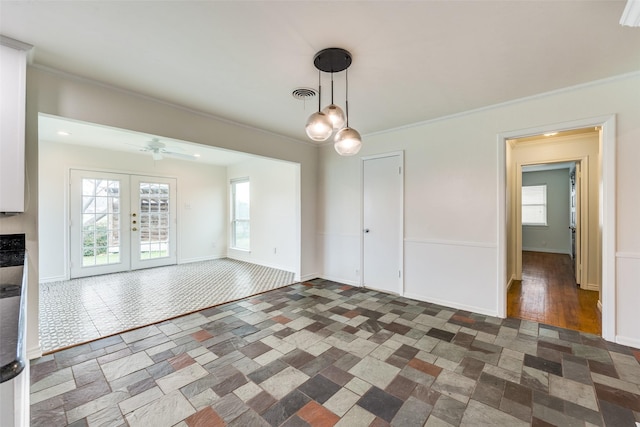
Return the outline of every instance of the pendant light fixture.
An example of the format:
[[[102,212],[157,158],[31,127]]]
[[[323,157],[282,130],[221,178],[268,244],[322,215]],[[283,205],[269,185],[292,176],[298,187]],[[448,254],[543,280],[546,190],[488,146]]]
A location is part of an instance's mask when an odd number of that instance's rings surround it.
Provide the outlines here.
[[[311,115],[308,120],[305,130],[310,138],[316,141],[323,141],[329,138],[334,130],[338,130],[334,138],[334,149],[342,156],[354,155],[359,152],[362,143],[360,135],[356,130],[349,127],[348,94],[348,80],[345,73],[346,90],[345,101],[346,115],[339,106],[335,105],[333,99],[333,73],[344,71],[351,65],[352,59],[350,52],[340,48],[327,48],[317,53],[314,58],[314,65],[319,71],[319,105],[318,112]],[[321,99],[321,91],[320,72],[331,73],[331,104],[320,111]],[[327,132],[327,122],[330,130]]]
[[[349,127],[348,114],[348,72],[345,70],[346,96],[345,104],[347,113],[346,118],[346,126],[337,132],[334,139],[334,147],[336,151],[339,154],[343,156],[348,156],[357,154],[361,148],[362,142],[360,134],[354,129]]]
[[[310,116],[306,125],[305,130],[309,138],[315,141],[324,141],[330,137],[333,131],[333,126],[329,117],[321,111],[321,93],[320,70],[318,76],[319,83],[318,85],[319,89],[318,94],[318,111]]]
[[[333,130],[338,130],[343,128],[346,120],[345,115],[342,109],[338,106],[334,104],[334,87],[333,72],[331,72],[331,104],[323,109],[322,112],[328,116],[332,124]]]

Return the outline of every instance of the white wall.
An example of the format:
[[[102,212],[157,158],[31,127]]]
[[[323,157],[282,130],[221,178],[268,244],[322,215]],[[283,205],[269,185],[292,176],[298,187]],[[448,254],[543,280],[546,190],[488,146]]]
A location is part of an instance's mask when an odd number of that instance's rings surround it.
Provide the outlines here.
[[[570,207],[570,184],[569,169],[557,169],[552,170],[529,172],[522,172],[522,186],[531,185],[547,185],[547,226],[532,226],[522,225],[522,250],[566,254],[571,255]]]
[[[639,176],[636,172],[640,156],[640,72],[615,79],[599,82],[373,135],[365,135],[362,149],[357,157],[401,150],[405,150],[405,295],[488,314],[498,314],[499,302],[505,299],[504,272],[498,270],[500,252],[507,253],[499,241],[498,222],[498,193],[506,190],[499,185],[506,166],[499,161],[498,134],[530,128],[616,114],[616,195],[616,222],[617,277],[615,285],[617,298],[615,335],[617,341],[640,347],[640,330],[637,319],[640,260],[640,218]],[[360,255],[359,235],[361,212],[359,158],[339,158],[329,144],[321,150],[318,190],[320,209],[318,232],[318,246],[324,265],[323,276],[349,281],[357,280],[353,273],[359,265]]]
[[[232,179],[249,177],[250,183],[250,251],[242,251],[230,248],[227,253],[228,257],[293,272],[298,276],[298,267],[300,260],[298,248],[300,232],[299,211],[300,204],[299,173],[299,165],[287,162],[255,158],[245,162],[229,166],[227,170],[227,187]],[[227,241],[231,241],[230,234]]]
[[[226,224],[227,202],[226,168],[167,158],[154,162],[150,155],[123,152],[41,141],[39,147],[39,220],[40,282],[69,279],[68,262],[69,244],[68,237],[69,199],[68,182],[70,169],[96,170],[110,172],[142,174],[154,176],[177,178],[177,248],[178,263],[184,263],[225,257],[226,247]]]
[[[636,324],[640,285],[640,199],[637,195],[640,179],[636,171],[640,155],[640,72],[619,78],[591,84],[374,135],[365,135],[361,156],[405,150],[405,292],[425,300],[448,302],[453,307],[467,307],[481,313],[497,314],[499,300],[504,298],[504,284],[497,280],[505,273],[498,271],[498,205],[499,179],[505,166],[499,163],[497,137],[500,133],[616,113],[616,194],[610,196],[616,199],[616,340],[640,348],[640,329]],[[301,273],[303,281],[322,272],[324,276],[358,281],[354,273],[360,262],[360,179],[359,158],[340,158],[329,145],[322,148],[319,163],[317,148],[282,137],[234,124],[101,85],[30,67],[27,74],[27,168],[26,211],[22,215],[0,218],[0,230],[4,233],[26,233],[29,254],[28,349],[31,357],[38,355],[38,145],[37,116],[40,112],[301,163]]]

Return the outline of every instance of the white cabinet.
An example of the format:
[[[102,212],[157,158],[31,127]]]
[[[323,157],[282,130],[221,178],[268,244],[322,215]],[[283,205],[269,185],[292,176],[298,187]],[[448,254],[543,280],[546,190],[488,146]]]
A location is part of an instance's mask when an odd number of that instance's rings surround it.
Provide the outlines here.
[[[26,71],[27,53],[31,46],[0,35],[0,212],[24,212],[25,152],[25,108],[26,86]]]

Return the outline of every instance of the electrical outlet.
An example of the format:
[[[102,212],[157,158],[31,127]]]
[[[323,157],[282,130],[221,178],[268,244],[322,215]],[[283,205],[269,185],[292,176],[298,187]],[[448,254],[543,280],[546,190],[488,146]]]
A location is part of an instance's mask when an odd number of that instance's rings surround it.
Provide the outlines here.
[[[274,247],[273,249],[273,253],[276,254],[277,254],[277,248]]]

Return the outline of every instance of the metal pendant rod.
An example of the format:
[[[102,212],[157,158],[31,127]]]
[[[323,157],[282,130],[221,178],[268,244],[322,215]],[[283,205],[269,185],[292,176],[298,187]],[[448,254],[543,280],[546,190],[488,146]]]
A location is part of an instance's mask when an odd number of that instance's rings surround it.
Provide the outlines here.
[[[318,95],[318,112],[321,112],[321,73],[319,69],[318,74],[318,88],[319,86]]]
[[[349,116],[348,97],[348,70],[345,70],[345,81],[346,85],[345,94],[345,106],[346,124],[347,129],[349,126]]]

